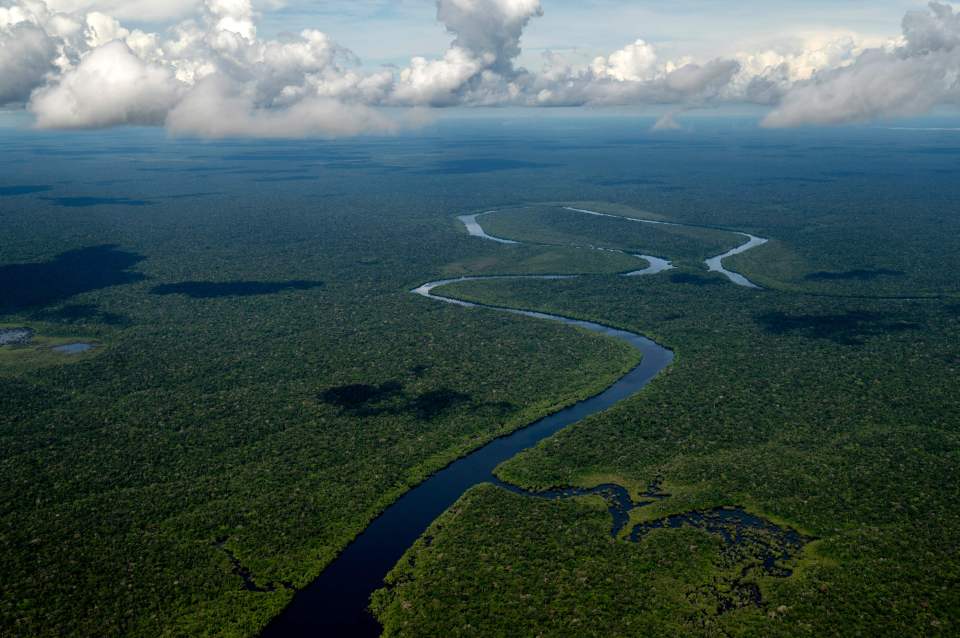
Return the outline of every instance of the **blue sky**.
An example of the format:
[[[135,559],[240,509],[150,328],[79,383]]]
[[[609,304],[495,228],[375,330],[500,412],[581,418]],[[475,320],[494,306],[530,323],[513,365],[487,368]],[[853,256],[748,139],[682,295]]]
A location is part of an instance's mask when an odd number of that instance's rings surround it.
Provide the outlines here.
[[[544,16],[533,21],[523,35],[524,64],[535,64],[543,50],[579,50],[590,56],[606,53],[639,38],[655,44],[666,54],[714,57],[773,42],[782,37],[811,32],[851,31],[871,38],[887,38],[899,35],[901,18],[908,10],[926,7],[926,1],[880,0],[875,2],[810,0],[777,0],[766,2],[734,2],[719,0],[673,0],[666,2],[627,0],[543,0]],[[298,31],[308,26],[319,28],[358,54],[366,65],[403,64],[413,55],[434,56],[449,44],[450,37],[436,19],[436,3],[432,0],[290,0],[283,9],[271,9],[262,4],[261,30],[267,35]]]

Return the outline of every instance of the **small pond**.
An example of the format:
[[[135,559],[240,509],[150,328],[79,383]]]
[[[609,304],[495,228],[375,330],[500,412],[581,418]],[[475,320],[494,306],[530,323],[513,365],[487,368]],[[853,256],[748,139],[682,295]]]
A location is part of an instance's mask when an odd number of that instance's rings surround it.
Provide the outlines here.
[[[0,346],[11,345],[25,345],[30,342],[34,334],[33,330],[29,328],[0,328]]]
[[[66,344],[54,347],[53,350],[59,353],[71,355],[85,353],[93,349],[95,345],[88,343],[84,343],[76,343]]]

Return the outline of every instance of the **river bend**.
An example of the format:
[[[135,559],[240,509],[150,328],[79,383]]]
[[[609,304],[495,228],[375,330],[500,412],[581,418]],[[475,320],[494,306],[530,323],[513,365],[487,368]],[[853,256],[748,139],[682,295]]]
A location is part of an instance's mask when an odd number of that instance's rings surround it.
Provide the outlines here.
[[[499,465],[562,430],[590,416],[606,410],[637,394],[675,360],[673,353],[642,335],[593,322],[527,310],[483,305],[438,295],[436,290],[457,282],[515,279],[559,280],[578,276],[525,276],[466,277],[429,282],[410,291],[425,299],[481,312],[496,311],[559,323],[617,339],[642,353],[641,363],[600,394],[559,411],[509,435],[498,438],[449,465],[403,495],[374,520],[311,584],[296,593],[292,602],[261,634],[265,638],[337,637],[372,638],[380,636],[381,628],[368,609],[371,594],[384,585],[384,578],[431,523],[473,486],[488,482],[517,493],[530,493],[500,481],[493,473]],[[614,533],[626,523],[623,515],[625,492],[616,486],[600,486],[591,490],[568,490],[570,495],[597,493],[607,497],[614,519]],[[742,276],[723,269],[722,259],[762,244],[767,240],[743,234],[750,239],[747,244],[708,261],[710,269],[724,274],[739,286],[757,287]],[[515,241],[488,235],[477,220],[482,213],[459,218],[472,236],[505,244],[520,244]],[[626,274],[632,276],[657,274],[673,267],[669,262],[659,258],[636,255],[651,263],[647,269]],[[576,212],[653,224],[680,225],[666,222],[639,220],[572,208]],[[659,497],[654,490],[647,497]]]

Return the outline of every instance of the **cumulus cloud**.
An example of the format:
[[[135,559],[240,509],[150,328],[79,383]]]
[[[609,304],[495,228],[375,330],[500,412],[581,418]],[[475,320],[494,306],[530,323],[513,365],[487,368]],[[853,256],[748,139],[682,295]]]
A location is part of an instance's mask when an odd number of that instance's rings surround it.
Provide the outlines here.
[[[442,59],[431,60],[421,57],[414,57],[409,66],[401,71],[398,83],[392,97],[400,104],[427,104],[433,106],[447,106],[456,104],[461,101],[463,88],[485,68],[484,60],[476,58],[463,49],[455,47],[448,50]]]
[[[817,33],[801,38],[792,38],[776,47],[738,53],[734,57],[742,68],[725,90],[728,98],[732,100],[739,98],[749,103],[771,105],[779,103],[785,93],[798,83],[806,81],[819,72],[825,72],[850,65],[868,48],[867,43],[856,33]]]
[[[398,129],[398,124],[378,111],[364,105],[349,105],[332,98],[311,97],[300,100],[287,107],[268,109],[258,106],[255,98],[242,87],[220,76],[213,76],[201,82],[170,112],[167,122],[168,129],[175,134],[217,138],[240,136],[271,138],[285,138],[309,136],[335,137],[357,135],[367,133],[390,133]]]
[[[942,61],[921,60],[891,56],[881,51],[871,51],[862,55],[852,66],[820,74],[812,81],[799,84],[786,93],[778,107],[763,120],[768,127],[787,127],[805,125],[826,125],[922,114],[943,100],[950,83]]]
[[[593,61],[592,70],[597,77],[609,77],[619,81],[641,81],[649,78],[654,73],[657,60],[657,55],[653,46],[639,39],[634,43],[629,45],[605,58],[600,56]]]
[[[4,30],[0,30],[0,106],[25,103],[33,90],[43,84],[47,75],[55,70],[54,61],[57,55],[56,45],[44,30],[33,24],[23,22]]]
[[[517,82],[526,72],[514,68],[514,61],[521,52],[522,33],[531,20],[544,13],[539,0],[437,0],[437,18],[455,38],[442,58],[431,60],[421,57],[414,58],[409,66],[401,71],[391,98],[392,103],[405,105],[420,104],[435,106],[496,104],[516,100],[521,90]]]
[[[530,70],[517,66],[526,27],[545,12],[540,0],[436,0],[436,17],[452,36],[448,48],[435,56],[417,56],[400,68],[366,69],[355,54],[314,28],[272,39],[262,39],[257,30],[258,7],[280,6],[273,0],[164,0],[0,0],[0,105],[26,104],[40,127],[99,127],[135,124],[165,125],[176,134],[211,136],[333,136],[391,132],[417,118],[395,114],[413,108],[463,106],[595,106],[656,104],[669,106],[658,128],[677,127],[676,115],[691,109],[745,102],[772,106],[765,126],[829,124],[920,113],[936,105],[957,100],[960,71],[960,18],[949,5],[934,2],[927,10],[907,13],[899,40],[869,43],[852,33],[821,34],[716,59],[664,58],[653,44],[640,38],[588,61],[548,52],[542,69]],[[177,22],[156,33],[129,28],[122,19],[136,16],[139,23],[159,17]]]
[[[29,106],[40,128],[84,128],[128,124],[151,125],[162,124],[181,93],[181,87],[167,68],[144,62],[122,41],[115,40],[97,48],[84,58],[78,67],[65,74],[56,85],[39,90],[34,95]]]
[[[548,69],[534,81],[534,86],[537,90],[533,103],[542,106],[570,106],[593,105],[601,106],[643,104],[677,104],[685,109],[713,104],[740,69],[739,63],[731,59],[716,59],[699,65],[686,59],[660,61],[653,47],[639,40],[607,57],[596,58],[588,67],[558,66],[555,58],[548,58]]]
[[[934,2],[924,11],[910,11],[903,20],[903,36],[900,42],[890,46],[863,51],[849,64],[816,72],[808,80],[795,83],[784,94],[778,105],[763,121],[764,126],[777,127],[838,124],[921,114],[940,104],[956,102],[960,85],[960,18],[949,5]]]
[[[544,14],[539,0],[437,0],[437,18],[456,37],[452,46],[463,50],[478,58],[487,60],[490,68],[497,73],[510,73],[513,61],[521,52],[520,41],[523,31],[532,18]]]

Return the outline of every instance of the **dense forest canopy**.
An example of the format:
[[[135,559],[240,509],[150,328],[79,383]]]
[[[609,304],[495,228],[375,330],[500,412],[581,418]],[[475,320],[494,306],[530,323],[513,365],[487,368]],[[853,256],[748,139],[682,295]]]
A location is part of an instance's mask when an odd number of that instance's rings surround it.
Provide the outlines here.
[[[600,497],[540,502],[488,486],[469,492],[402,561],[375,605],[388,635],[528,634],[535,626],[552,635],[629,635],[679,632],[695,635],[949,634],[958,608],[960,298],[956,163],[960,151],[940,134],[874,129],[792,132],[748,131],[731,124],[701,122],[697,131],[648,133],[629,118],[504,125],[500,121],[439,124],[420,135],[335,142],[190,142],[139,129],[54,136],[0,129],[0,335],[32,331],[0,346],[0,547],[7,559],[0,633],[13,636],[254,635],[381,510],[430,473],[483,443],[605,388],[638,361],[636,353],[615,341],[530,318],[439,305],[408,292],[426,281],[462,275],[584,273],[574,280],[471,282],[446,287],[444,295],[579,317],[647,334],[677,352],[677,362],[642,394],[502,465],[498,476],[529,489],[620,484],[637,497],[657,478],[672,497],[635,511],[622,536],[611,540],[609,513]],[[789,558],[789,578],[753,571],[745,582],[763,601],[724,608],[724,589],[754,556],[732,556],[718,535],[691,524],[626,538],[637,525],[733,506],[814,540]],[[733,231],[756,233],[773,241],[727,262],[765,289],[747,291],[706,270],[701,261],[740,243]],[[564,212],[565,203],[698,226],[675,232]],[[496,209],[484,226],[525,245],[498,244],[468,237],[457,215]],[[591,245],[670,258],[678,268],[653,277],[623,278],[638,259]],[[95,347],[78,355],[55,352],[53,346],[83,342]]]

